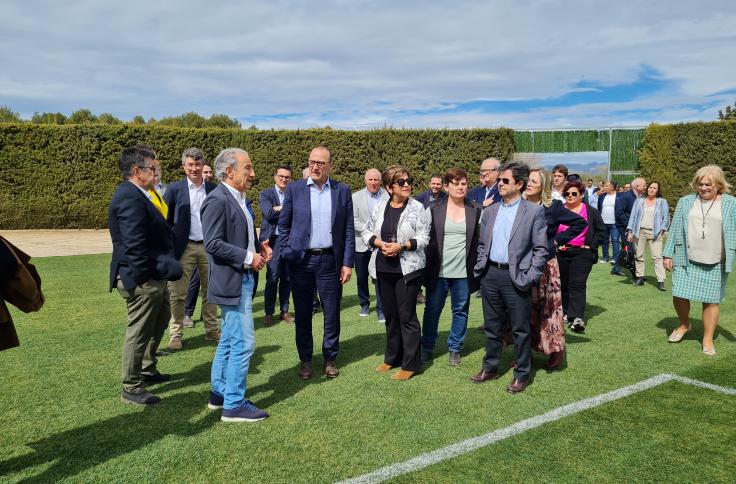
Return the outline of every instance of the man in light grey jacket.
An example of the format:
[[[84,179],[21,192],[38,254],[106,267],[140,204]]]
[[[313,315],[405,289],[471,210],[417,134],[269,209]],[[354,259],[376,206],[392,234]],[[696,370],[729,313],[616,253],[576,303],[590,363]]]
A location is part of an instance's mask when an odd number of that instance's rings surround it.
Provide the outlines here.
[[[352,194],[355,237],[355,266],[358,290],[358,295],[361,309],[359,315],[366,318],[370,311],[370,298],[368,281],[369,277],[368,266],[372,251],[363,241],[361,237],[364,227],[370,219],[374,209],[380,202],[388,200],[389,196],[386,190],[381,187],[381,173],[373,167],[365,172],[365,188],[357,191]],[[376,299],[376,309],[379,322],[386,323],[379,294],[375,289]],[[376,283],[374,279],[374,289]]]
[[[510,162],[501,166],[498,182],[502,203],[495,203],[483,210],[478,249],[478,260],[473,272],[480,280],[486,338],[486,350],[481,371],[470,379],[475,383],[481,383],[498,377],[498,368],[501,357],[505,328],[509,325],[512,331],[516,364],[513,381],[506,389],[511,393],[519,393],[528,387],[531,367],[531,352],[530,329],[532,284],[539,280],[546,264],[548,251],[547,244],[545,212],[543,206],[528,202],[520,197],[528,182],[529,169],[526,165],[516,162]]]

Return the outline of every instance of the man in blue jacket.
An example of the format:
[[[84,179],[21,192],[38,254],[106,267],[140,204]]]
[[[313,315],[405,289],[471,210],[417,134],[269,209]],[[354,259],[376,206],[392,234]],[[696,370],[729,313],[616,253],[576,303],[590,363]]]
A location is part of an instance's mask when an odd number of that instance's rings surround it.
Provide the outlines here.
[[[333,162],[331,153],[325,146],[318,146],[311,151],[309,158],[309,178],[288,184],[278,224],[281,257],[287,262],[292,283],[296,322],[296,344],[301,363],[298,375],[304,381],[312,377],[312,355],[313,351],[312,320],[313,295],[316,287],[324,309],[324,333],[322,349],[324,360],[324,376],[335,379],[339,373],[336,361],[339,349],[340,317],[339,313],[343,285],[351,279],[355,248],[353,209],[351,193],[348,186],[329,177]]]
[[[626,237],[627,227],[632,209],[636,200],[646,191],[646,183],[643,178],[637,177],[631,183],[631,189],[618,194],[616,198],[615,209],[615,214],[616,226],[620,236],[622,251],[629,243]],[[613,275],[626,276],[621,270],[619,260],[615,259],[611,274]]]
[[[486,159],[481,163],[480,172],[480,179],[481,185],[469,191],[467,197],[471,200],[479,204],[484,208],[501,200],[501,196],[498,190],[497,180],[499,173],[500,161],[496,158],[491,157]]]

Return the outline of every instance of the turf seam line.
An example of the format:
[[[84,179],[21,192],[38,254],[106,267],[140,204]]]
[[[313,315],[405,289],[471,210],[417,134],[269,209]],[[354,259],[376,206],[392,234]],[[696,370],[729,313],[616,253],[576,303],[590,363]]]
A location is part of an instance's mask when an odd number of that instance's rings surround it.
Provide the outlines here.
[[[416,471],[446,460],[462,455],[546,424],[583,411],[603,405],[658,386],[671,381],[677,381],[681,383],[700,387],[731,395],[736,395],[736,389],[723,387],[671,374],[661,374],[633,384],[599,395],[574,402],[554,409],[544,414],[529,418],[508,426],[483,435],[465,440],[416,457],[403,462],[396,463],[358,477],[342,481],[337,484],[368,483],[379,483],[394,477]]]

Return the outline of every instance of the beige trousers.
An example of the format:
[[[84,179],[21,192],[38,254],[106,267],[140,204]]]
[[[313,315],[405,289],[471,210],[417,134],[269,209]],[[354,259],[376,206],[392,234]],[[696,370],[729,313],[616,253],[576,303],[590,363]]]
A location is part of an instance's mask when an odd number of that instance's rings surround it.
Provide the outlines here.
[[[656,275],[658,282],[664,282],[666,278],[662,255],[663,237],[660,235],[656,241],[652,239],[653,235],[650,229],[641,228],[639,232],[639,237],[636,243],[635,265],[637,277],[644,277],[645,271],[645,250],[647,245],[649,246],[654,265]]]
[[[219,324],[217,318],[217,305],[207,302],[208,276],[208,264],[204,244],[189,242],[186,247],[180,261],[183,267],[183,274],[180,280],[169,282],[170,295],[171,319],[169,326],[169,338],[182,337],[182,321],[184,317],[185,303],[190,280],[194,267],[198,268],[202,298],[202,314],[206,333],[213,335],[219,331]]]

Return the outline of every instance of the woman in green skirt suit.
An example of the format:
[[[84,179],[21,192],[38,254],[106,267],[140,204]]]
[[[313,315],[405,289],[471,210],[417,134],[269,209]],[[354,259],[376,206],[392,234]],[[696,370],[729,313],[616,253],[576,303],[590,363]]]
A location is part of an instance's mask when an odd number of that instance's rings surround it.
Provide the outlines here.
[[[692,187],[695,193],[682,197],[678,202],[663,255],[665,268],[673,271],[673,302],[680,324],[670,335],[668,340],[673,343],[680,342],[690,329],[689,313],[691,301],[702,302],[703,337],[702,346],[703,353],[710,356],[715,354],[713,338],[720,316],[720,303],[724,299],[728,275],[732,271],[736,254],[736,198],[728,194],[731,187],[727,181],[721,168],[716,165],[709,165],[699,169],[694,176]]]

